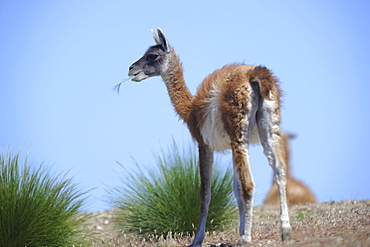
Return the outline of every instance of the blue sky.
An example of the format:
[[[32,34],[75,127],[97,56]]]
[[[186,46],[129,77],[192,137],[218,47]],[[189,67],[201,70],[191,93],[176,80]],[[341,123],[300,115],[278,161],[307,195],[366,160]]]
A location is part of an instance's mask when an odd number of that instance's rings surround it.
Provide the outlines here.
[[[128,81],[123,84],[119,95],[111,90],[115,85],[127,77],[128,67],[142,55],[149,46],[155,44],[149,29],[161,27],[183,62],[186,82],[193,93],[204,77],[226,64],[234,62],[268,66],[280,79],[285,93],[282,128],[299,135],[292,143],[292,174],[309,185],[320,202],[332,200],[370,199],[370,130],[370,85],[370,1],[329,1],[309,0],[303,1],[127,1],[35,1],[1,0],[0,5],[0,114],[0,151],[6,151],[9,147],[16,152],[28,153],[35,164],[44,162],[59,172],[69,171],[84,189],[97,188],[90,192],[87,210],[94,211],[107,209],[105,189],[118,185],[118,173],[122,171],[116,161],[124,165],[127,172],[135,168],[132,158],[148,167],[153,163],[153,153],[169,146],[173,139],[181,146],[186,146],[192,141],[187,129],[175,114],[161,78],[152,78],[139,83]],[[261,204],[271,182],[272,172],[260,147],[251,147],[250,159],[256,186],[255,204]],[[231,154],[225,154],[225,165]]]

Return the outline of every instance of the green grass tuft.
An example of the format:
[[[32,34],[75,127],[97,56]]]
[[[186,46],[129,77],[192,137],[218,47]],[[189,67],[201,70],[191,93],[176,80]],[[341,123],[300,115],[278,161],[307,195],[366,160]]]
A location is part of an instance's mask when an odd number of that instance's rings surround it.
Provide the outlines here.
[[[133,232],[139,234],[147,234],[167,236],[172,233],[191,233],[195,231],[198,223],[200,208],[200,181],[198,167],[198,155],[195,147],[190,147],[186,150],[180,152],[175,143],[166,153],[162,150],[160,155],[155,155],[155,163],[152,170],[143,170],[137,162],[135,162],[138,168],[136,172],[129,172],[122,166],[125,171],[121,179],[122,183],[121,187],[109,191],[112,197],[112,205],[122,210],[118,219],[124,229],[129,232]],[[233,217],[231,217],[233,208],[232,183],[233,178],[231,168],[221,172],[218,162],[215,162],[212,181],[212,198],[209,209],[209,214],[207,222],[207,231],[216,230],[230,223]]]
[[[71,180],[66,178],[66,175],[60,174],[54,177],[49,175],[45,166],[41,165],[37,169],[32,169],[26,158],[23,164],[20,165],[19,154],[13,155],[10,151],[0,156],[0,246],[14,247],[19,246],[63,246],[82,245],[84,240],[84,235],[77,229],[88,219],[81,216],[80,211],[85,199],[85,192],[81,192]]]

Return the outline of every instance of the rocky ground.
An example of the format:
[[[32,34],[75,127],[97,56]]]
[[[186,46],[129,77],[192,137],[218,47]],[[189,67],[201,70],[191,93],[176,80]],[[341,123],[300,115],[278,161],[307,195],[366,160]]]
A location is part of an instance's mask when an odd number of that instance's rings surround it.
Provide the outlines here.
[[[291,206],[290,211],[291,222],[293,230],[293,237],[289,242],[282,243],[280,239],[279,218],[279,208],[264,206],[256,206],[254,210],[252,246],[267,246],[271,247],[280,246],[370,246],[370,200],[360,201],[332,202]],[[180,234],[176,234],[167,237],[154,235],[143,238],[127,234],[121,230],[116,228],[114,221],[116,210],[94,213],[85,229],[95,233],[90,237],[93,241],[92,246],[144,246],[185,246],[191,244],[192,236],[185,236]],[[233,246],[237,244],[238,240],[238,218],[231,226],[225,227],[225,231],[213,232],[208,232],[204,242],[204,246]]]

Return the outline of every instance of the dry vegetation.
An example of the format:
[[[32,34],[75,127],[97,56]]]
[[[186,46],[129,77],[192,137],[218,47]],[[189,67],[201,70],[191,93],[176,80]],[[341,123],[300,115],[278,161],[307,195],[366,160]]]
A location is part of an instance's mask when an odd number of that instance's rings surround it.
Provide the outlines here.
[[[280,233],[278,216],[279,214],[279,208],[270,206],[258,206],[254,207],[253,235],[253,242],[252,246],[268,246],[272,247],[277,246],[370,246],[370,200],[364,201],[355,201],[331,202],[316,204],[295,205],[290,207],[290,213],[292,226],[294,234],[292,240],[283,244],[280,239]],[[86,229],[92,229],[94,233],[92,246],[98,247],[113,246],[185,246],[191,244],[192,236],[188,234],[174,234],[166,237],[153,235],[145,238],[127,234],[118,229],[115,229],[114,220],[115,209],[110,211],[94,213]],[[212,232],[207,233],[203,246],[232,246],[237,244],[238,240],[238,217],[235,215],[235,221],[229,226],[225,226],[224,231]]]

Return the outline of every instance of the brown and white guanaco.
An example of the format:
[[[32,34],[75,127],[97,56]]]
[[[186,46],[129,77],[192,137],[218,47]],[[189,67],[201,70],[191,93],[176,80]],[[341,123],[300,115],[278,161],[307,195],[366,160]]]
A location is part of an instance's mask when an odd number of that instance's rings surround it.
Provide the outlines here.
[[[281,149],[280,115],[281,95],[278,80],[266,67],[240,64],[233,64],[227,65],[207,76],[199,86],[195,97],[191,94],[184,80],[182,65],[174,49],[169,43],[162,30],[158,28],[156,33],[152,30],[156,45],[150,47],[141,58],[130,66],[129,73],[133,80],[138,82],[153,76],[161,76],[167,88],[169,96],[178,115],[187,125],[193,138],[198,142],[199,154],[199,165],[201,180],[201,206],[198,226],[192,246],[201,246],[205,235],[206,222],[211,195],[211,183],[213,156],[215,151],[221,152],[227,149],[232,149],[234,173],[234,192],[238,205],[240,217],[240,242],[242,246],[251,242],[252,212],[254,189],[254,183],[249,164],[248,151],[250,143],[261,143],[268,161],[274,172],[280,196],[280,217],[282,240],[289,240],[291,236],[291,229],[286,198],[286,170]]]

